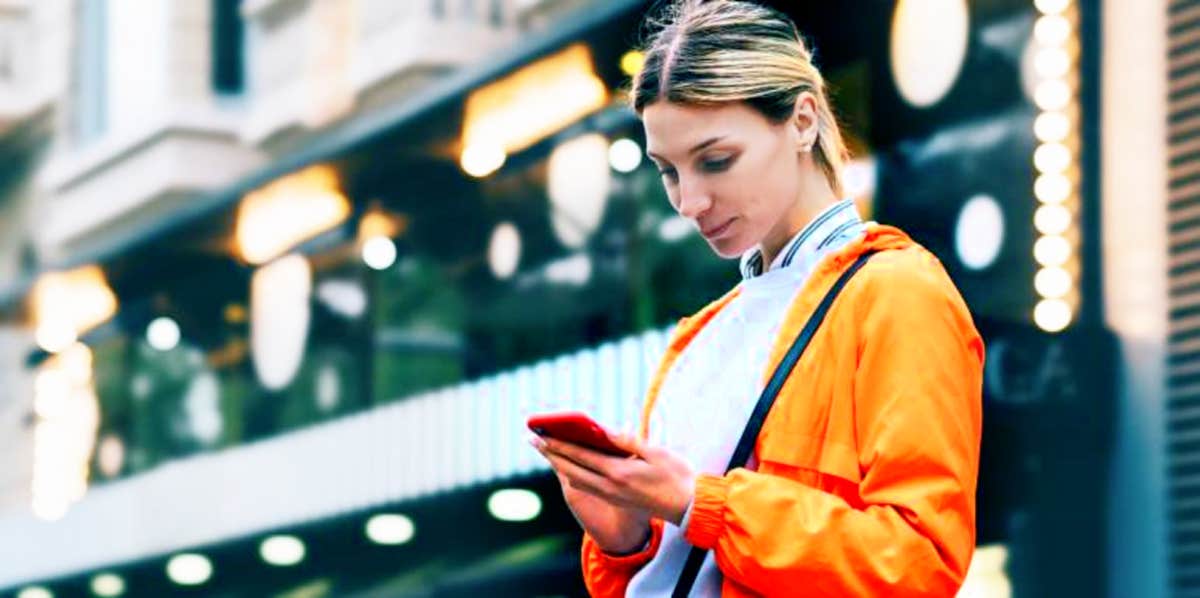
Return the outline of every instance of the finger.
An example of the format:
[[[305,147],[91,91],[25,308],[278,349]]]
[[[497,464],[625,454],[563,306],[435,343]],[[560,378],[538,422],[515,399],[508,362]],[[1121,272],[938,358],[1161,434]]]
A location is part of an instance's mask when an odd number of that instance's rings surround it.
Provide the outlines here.
[[[623,433],[609,433],[608,438],[618,447],[636,456],[643,456],[643,451],[646,447],[644,443],[635,434]]]
[[[537,439],[533,439],[529,442],[549,464],[554,472],[559,478],[561,483],[568,483],[567,479],[564,475],[560,468],[560,464],[565,461],[570,462],[566,458],[556,453],[550,451],[544,440]]]
[[[527,442],[535,449],[541,452],[545,446],[545,441],[540,437],[536,435],[531,435],[527,437]]]
[[[631,441],[637,445],[627,445],[636,449],[635,453],[645,461],[649,462],[678,461],[682,459],[665,447],[650,444],[633,436]]]
[[[545,451],[562,456],[569,460],[602,476],[608,477],[613,463],[621,460],[583,446],[555,439],[543,439]]]
[[[543,453],[556,471],[560,474],[573,489],[579,490],[610,500],[614,496],[613,486],[607,478],[575,463],[567,458],[551,452]]]
[[[572,486],[571,480],[566,475],[561,472],[554,470],[555,475],[559,482],[561,486],[565,489],[580,490],[573,485]]]

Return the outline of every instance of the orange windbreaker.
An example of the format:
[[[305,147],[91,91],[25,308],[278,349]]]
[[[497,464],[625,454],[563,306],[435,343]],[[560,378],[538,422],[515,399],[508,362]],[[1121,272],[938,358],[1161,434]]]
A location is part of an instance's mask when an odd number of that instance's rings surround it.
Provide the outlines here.
[[[763,380],[769,377],[835,279],[866,250],[881,250],[849,281],[782,389],[756,442],[757,470],[736,469],[725,476],[700,475],[686,538],[694,546],[712,550],[723,577],[722,596],[953,596],[964,578],[975,545],[975,495],[982,421],[981,404],[984,346],[963,300],[937,258],[896,228],[872,224],[863,238],[824,259],[790,306]],[[630,579],[656,553],[664,523],[654,520],[651,544],[641,553],[617,557],[605,553],[585,534],[581,553],[585,582],[593,597],[623,597]],[[647,394],[640,433],[647,438],[649,417],[667,370],[701,328],[737,294],[737,288],[689,318],[681,319]]]

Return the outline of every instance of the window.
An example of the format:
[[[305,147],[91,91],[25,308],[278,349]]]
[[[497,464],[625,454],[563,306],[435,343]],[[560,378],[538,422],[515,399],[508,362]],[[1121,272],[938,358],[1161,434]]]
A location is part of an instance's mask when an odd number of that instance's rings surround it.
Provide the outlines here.
[[[107,0],[76,0],[76,29],[78,33],[74,50],[72,87],[74,108],[71,129],[77,143],[85,143],[93,140],[103,133],[107,122],[106,118],[108,93],[107,80]]]
[[[222,95],[240,94],[244,89],[244,26],[239,10],[239,0],[212,0],[212,85],[215,92]]]

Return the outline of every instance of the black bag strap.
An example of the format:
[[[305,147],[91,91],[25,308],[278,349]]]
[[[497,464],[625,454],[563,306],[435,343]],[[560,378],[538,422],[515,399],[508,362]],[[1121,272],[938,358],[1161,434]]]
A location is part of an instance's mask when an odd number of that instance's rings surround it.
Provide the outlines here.
[[[844,286],[876,251],[871,251],[863,254],[842,274],[820,303],[772,375],[759,398],[726,469],[726,473],[747,463],[755,445],[760,430],[780,390],[824,319],[830,307]],[[689,553],[687,560],[672,594],[672,598],[686,598],[692,589],[708,551],[694,546]]]

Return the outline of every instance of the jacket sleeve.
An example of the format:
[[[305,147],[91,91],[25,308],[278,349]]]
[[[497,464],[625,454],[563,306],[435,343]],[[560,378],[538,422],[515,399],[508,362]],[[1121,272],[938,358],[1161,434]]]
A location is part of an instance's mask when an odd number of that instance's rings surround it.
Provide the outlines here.
[[[975,545],[975,494],[981,427],[983,344],[960,297],[939,265],[936,272],[909,272],[901,276],[884,266],[862,281],[864,294],[856,304],[859,326],[854,391],[860,503],[852,506],[842,498],[793,480],[736,468],[724,477],[700,476],[686,537],[693,545],[714,550],[718,566],[729,579],[764,595],[790,594],[852,596],[952,596],[962,583]]]
[[[602,551],[593,539],[585,532],[582,547],[581,560],[584,580],[590,596],[597,598],[624,598],[628,584],[635,574],[654,557],[658,550],[663,534],[663,521],[656,519],[651,519],[651,537],[647,546],[639,552],[629,555],[615,556]]]

